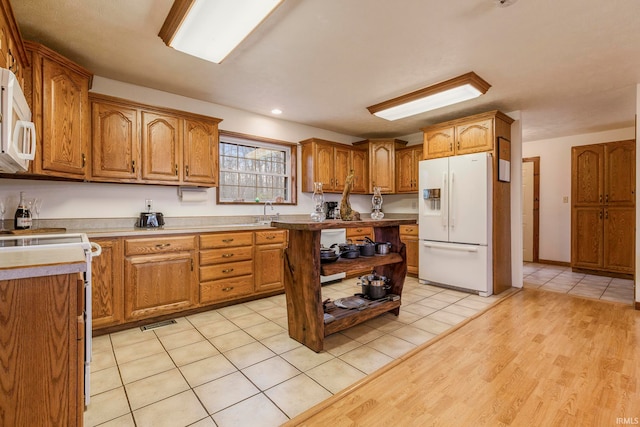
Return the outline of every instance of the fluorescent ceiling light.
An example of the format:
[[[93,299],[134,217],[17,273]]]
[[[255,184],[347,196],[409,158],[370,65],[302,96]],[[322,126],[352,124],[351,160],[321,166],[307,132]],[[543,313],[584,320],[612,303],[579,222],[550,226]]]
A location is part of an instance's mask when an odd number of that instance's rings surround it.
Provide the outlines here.
[[[475,98],[485,93],[492,86],[473,72],[466,74],[395,98],[366,108],[370,113],[390,121],[396,120]]]
[[[279,115],[283,113],[284,112],[280,109],[276,108],[271,110],[271,113],[275,115]]]
[[[237,46],[280,4],[283,0],[175,0],[159,34],[162,39],[167,45],[183,52],[212,62],[219,63]]]

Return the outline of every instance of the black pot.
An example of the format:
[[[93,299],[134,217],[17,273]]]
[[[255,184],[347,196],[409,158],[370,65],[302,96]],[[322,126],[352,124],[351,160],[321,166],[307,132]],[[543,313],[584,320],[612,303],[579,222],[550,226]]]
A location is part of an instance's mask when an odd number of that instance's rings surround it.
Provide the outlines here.
[[[343,251],[340,253],[340,257],[348,259],[352,259],[357,258],[360,256],[360,253],[358,249],[354,249],[356,250],[347,250]]]
[[[361,256],[369,257],[370,256],[374,256],[376,251],[376,246],[374,243],[364,242],[365,243],[360,243],[357,245]]]

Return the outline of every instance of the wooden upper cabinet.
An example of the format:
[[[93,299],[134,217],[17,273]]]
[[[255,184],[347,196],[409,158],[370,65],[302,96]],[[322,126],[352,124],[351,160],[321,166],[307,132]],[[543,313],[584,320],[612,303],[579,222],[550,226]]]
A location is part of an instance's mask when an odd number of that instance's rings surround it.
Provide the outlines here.
[[[302,156],[302,192],[313,192],[313,182],[322,182],[324,192],[339,193],[343,191],[346,179],[350,171],[354,170],[354,182],[352,193],[367,193],[368,181],[366,158],[367,154],[360,149],[355,150],[349,145],[323,140],[316,138],[300,141]]]
[[[137,110],[128,106],[94,100],[92,104],[92,167],[91,174],[93,178],[110,178],[137,181],[140,175],[140,165],[138,121]]]
[[[605,168],[604,191],[605,203],[609,205],[627,205],[635,203],[635,140],[628,140],[605,144]]]
[[[418,146],[412,146],[396,151],[396,193],[413,193],[418,191],[418,173],[419,161],[422,160],[423,149],[422,144]]]
[[[367,193],[368,189],[368,152],[364,150],[352,150],[351,155],[351,168],[354,172],[353,193]]]
[[[33,166],[33,172],[53,176],[84,179],[88,174],[90,127],[90,113],[88,97],[88,91],[91,85],[92,74],[83,68],[38,43],[26,42],[25,46],[31,57],[31,66],[26,75],[31,91],[28,101],[30,101],[36,132],[37,145],[36,156]]]
[[[422,129],[424,133],[423,137],[424,159],[428,159],[481,152],[493,151],[497,136],[504,135],[504,131],[509,129],[513,119],[499,111],[495,110],[430,126]]]
[[[357,147],[364,147],[368,149],[369,167],[369,178],[368,193],[373,193],[373,187],[380,187],[382,193],[388,194],[395,192],[396,169],[395,158],[395,153],[396,149],[403,148],[408,142],[396,139],[369,139],[352,144]]]
[[[346,181],[351,169],[351,154],[352,150],[348,147],[340,147],[336,146],[334,149],[334,182],[333,189],[337,191],[343,191],[345,186]]]
[[[460,155],[478,152],[491,151],[494,145],[493,140],[493,119],[487,119],[471,123],[457,125],[455,130],[456,136],[456,154]]]
[[[425,157],[429,159],[442,157],[446,157],[454,155],[454,138],[455,128],[451,126],[438,129],[434,129],[424,132],[424,147]]]
[[[189,183],[199,183],[211,185],[217,185],[218,161],[218,129],[213,124],[201,121],[185,119],[184,122],[183,169],[183,181]]]
[[[575,205],[598,205],[604,202],[604,144],[572,147],[572,203]]]
[[[216,186],[218,178],[218,146],[219,140],[218,127],[219,119],[178,111],[153,107],[127,100],[98,94],[91,94],[90,98],[92,109],[92,158],[91,179],[98,181],[143,183],[153,183],[169,185],[179,185],[183,183],[201,186]]]
[[[165,181],[180,182],[180,168],[179,164],[181,141],[181,121],[177,117],[164,114],[143,111],[141,116],[142,128],[142,179],[150,181]]]
[[[22,88],[25,89],[24,84],[24,73],[29,61],[19,29],[12,10],[10,0],[0,0],[0,68],[10,69],[13,72]]]

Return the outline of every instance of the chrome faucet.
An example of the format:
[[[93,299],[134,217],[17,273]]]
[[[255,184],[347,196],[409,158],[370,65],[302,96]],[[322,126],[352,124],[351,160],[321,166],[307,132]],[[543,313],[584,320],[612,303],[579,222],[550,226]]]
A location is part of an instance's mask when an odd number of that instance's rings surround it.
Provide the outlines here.
[[[266,214],[267,206],[270,206],[272,211],[274,210],[274,208],[271,201],[266,201],[263,208],[263,221],[267,221],[267,216]]]

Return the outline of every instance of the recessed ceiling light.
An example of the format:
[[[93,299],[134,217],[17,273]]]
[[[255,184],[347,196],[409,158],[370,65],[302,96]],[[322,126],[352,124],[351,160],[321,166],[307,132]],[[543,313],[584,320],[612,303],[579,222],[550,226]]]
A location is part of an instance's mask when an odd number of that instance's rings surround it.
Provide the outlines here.
[[[271,113],[275,115],[279,115],[283,113],[283,111],[277,108],[276,108],[272,110],[271,109]]]

